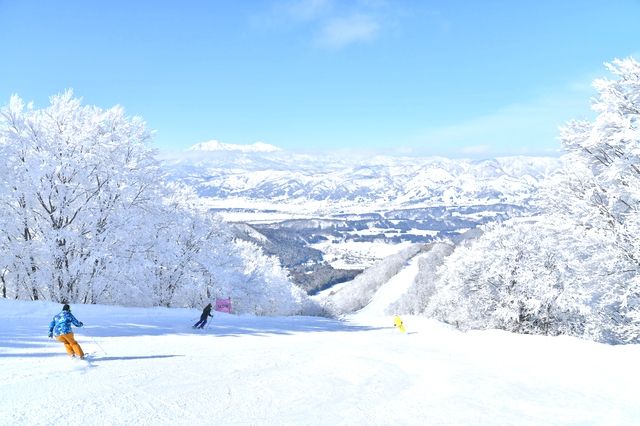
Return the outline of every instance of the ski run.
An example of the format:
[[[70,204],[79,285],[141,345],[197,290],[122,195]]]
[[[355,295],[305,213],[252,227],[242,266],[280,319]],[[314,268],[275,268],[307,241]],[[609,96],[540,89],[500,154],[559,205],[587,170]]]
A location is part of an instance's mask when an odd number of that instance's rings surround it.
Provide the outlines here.
[[[419,317],[403,317],[408,332],[402,333],[393,327],[393,318],[372,309],[338,320],[316,317],[255,317],[216,313],[203,330],[191,329],[201,313],[196,309],[132,308],[95,305],[72,305],[73,314],[86,326],[74,329],[77,340],[90,355],[86,361],[70,359],[59,342],[47,338],[49,320],[60,311],[60,304],[0,300],[0,425],[188,425],[209,424],[232,425],[634,425],[640,420],[640,397],[635,390],[640,377],[636,364],[640,356],[638,345],[610,346],[573,338],[518,335],[500,331],[478,331],[462,333],[437,322]]]

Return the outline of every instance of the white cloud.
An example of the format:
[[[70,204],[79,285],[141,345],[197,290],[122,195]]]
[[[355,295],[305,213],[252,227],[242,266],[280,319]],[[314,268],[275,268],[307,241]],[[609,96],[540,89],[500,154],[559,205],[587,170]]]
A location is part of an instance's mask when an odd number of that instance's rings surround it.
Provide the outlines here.
[[[394,14],[390,3],[385,0],[352,0],[348,1],[328,0],[286,0],[273,3],[272,7],[265,13],[252,16],[252,23],[257,27],[274,31],[292,31],[304,29],[305,33],[311,34],[310,43],[319,48],[332,49],[339,49],[353,44],[372,41],[378,37],[382,28],[392,26]]]
[[[531,100],[506,106],[491,113],[466,120],[450,125],[431,128],[418,137],[421,146],[435,148],[440,151],[457,152],[466,155],[476,155],[487,154],[492,156],[518,152],[536,155],[543,155],[558,151],[561,147],[558,141],[559,127],[571,119],[587,118],[591,115],[589,98],[593,95],[592,89],[582,83],[582,79],[570,83],[552,93],[540,96]]]
[[[354,43],[372,41],[376,36],[381,26],[372,17],[364,15],[356,15],[351,17],[341,18],[334,18],[325,23],[316,39],[316,45],[328,48],[341,48]]]
[[[491,148],[489,145],[476,145],[474,146],[468,146],[464,147],[460,150],[462,154],[467,155],[473,155],[486,154],[490,152]]]
[[[280,12],[290,19],[296,21],[304,22],[316,20],[329,13],[333,8],[333,0],[299,0],[286,3],[280,4],[277,11]]]

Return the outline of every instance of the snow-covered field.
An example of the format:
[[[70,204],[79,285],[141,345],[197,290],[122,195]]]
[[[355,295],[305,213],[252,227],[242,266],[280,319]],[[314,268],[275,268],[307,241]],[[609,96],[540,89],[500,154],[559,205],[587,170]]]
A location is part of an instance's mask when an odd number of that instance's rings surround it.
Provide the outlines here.
[[[309,247],[319,250],[323,253],[323,260],[327,262],[333,267],[337,269],[363,269],[371,266],[382,259],[414,244],[410,242],[398,243],[394,244],[382,241],[374,242],[364,242],[348,241],[340,242],[327,241],[309,245]]]
[[[360,215],[387,211],[391,208],[383,203],[370,202],[366,203],[344,200],[335,201],[327,200],[293,199],[283,197],[279,198],[275,197],[264,200],[252,198],[232,197],[217,198],[213,197],[201,197],[197,199],[200,210],[214,210],[226,221],[231,222],[260,223],[270,223],[295,219],[329,219],[334,218],[338,215],[346,215],[351,214],[355,216]],[[415,203],[418,208],[423,205]]]
[[[196,309],[151,309],[72,305],[72,311],[86,326],[77,330],[76,337],[85,350],[96,356],[91,362],[68,359],[61,344],[46,338],[50,318],[59,311],[60,304],[0,300],[0,425],[222,424],[227,425],[452,425],[542,425],[565,424],[631,425],[640,422],[639,346],[609,346],[566,337],[524,336],[495,331],[461,333],[433,321],[415,317],[403,318],[409,332],[402,334],[392,326],[392,318],[361,313],[343,321],[306,317],[258,317],[217,314],[208,328],[197,332],[189,326],[200,317]]]

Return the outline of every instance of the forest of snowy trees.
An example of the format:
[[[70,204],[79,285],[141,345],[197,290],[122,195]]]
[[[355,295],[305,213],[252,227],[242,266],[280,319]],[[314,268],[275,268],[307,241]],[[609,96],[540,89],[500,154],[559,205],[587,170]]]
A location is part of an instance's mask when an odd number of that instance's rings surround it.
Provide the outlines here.
[[[223,222],[206,212],[196,210],[191,201],[195,195],[185,188],[166,183],[150,144],[151,134],[140,119],[126,117],[119,106],[106,110],[84,105],[69,92],[51,98],[49,107],[37,110],[14,95],[0,113],[0,155],[5,165],[0,183],[0,296],[5,298],[146,306],[201,306],[215,297],[232,297],[235,312],[261,314],[295,314],[311,308],[305,294],[292,284],[276,259],[264,256],[256,246],[235,240]]]
[[[612,61],[608,68],[615,78],[595,80],[594,86],[598,94],[592,105],[597,115],[593,121],[571,121],[561,130],[561,141],[564,151],[563,170],[551,177],[540,194],[541,215],[526,219],[516,219],[486,226],[481,236],[458,246],[450,256],[434,256],[431,262],[423,262],[409,297],[404,297],[396,307],[396,311],[425,314],[464,329],[479,328],[497,328],[522,333],[557,335],[566,334],[609,343],[640,343],[640,64],[631,58]]]

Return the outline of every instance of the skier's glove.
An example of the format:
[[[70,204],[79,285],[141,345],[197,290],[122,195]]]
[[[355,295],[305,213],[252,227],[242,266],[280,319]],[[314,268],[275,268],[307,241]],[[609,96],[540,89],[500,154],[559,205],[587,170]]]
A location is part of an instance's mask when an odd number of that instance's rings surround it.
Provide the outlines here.
[[[83,322],[79,322],[79,327],[82,327],[83,326]]]
[[[50,338],[54,337],[53,336],[51,332],[48,334],[49,339]]]

